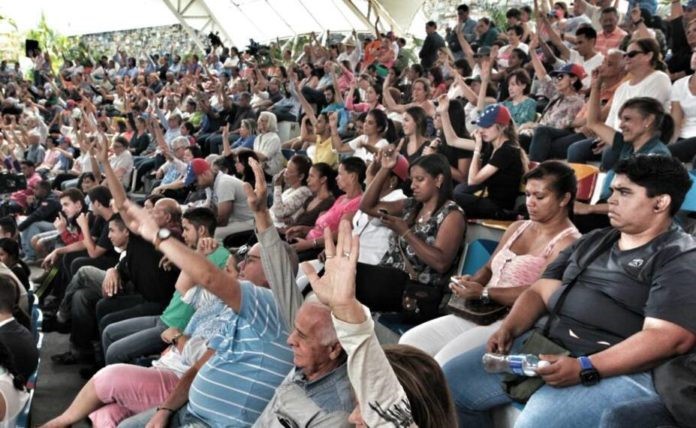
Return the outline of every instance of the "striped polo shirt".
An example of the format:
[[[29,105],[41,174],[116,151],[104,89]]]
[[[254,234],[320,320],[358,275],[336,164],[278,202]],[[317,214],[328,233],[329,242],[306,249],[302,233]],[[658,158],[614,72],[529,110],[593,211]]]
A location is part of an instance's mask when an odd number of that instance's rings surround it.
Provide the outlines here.
[[[212,427],[240,427],[252,425],[260,415],[274,394],[275,390],[293,367],[293,354],[287,343],[288,331],[272,293],[269,289],[256,286],[243,280],[240,284],[242,299],[239,315],[228,307],[222,315],[225,327],[208,341],[208,346],[217,352],[202,366],[190,387],[188,411]]]

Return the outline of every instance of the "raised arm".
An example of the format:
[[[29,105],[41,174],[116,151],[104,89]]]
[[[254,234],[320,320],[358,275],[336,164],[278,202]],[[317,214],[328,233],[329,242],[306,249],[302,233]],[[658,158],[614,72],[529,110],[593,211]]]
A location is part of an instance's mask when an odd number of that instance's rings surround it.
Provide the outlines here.
[[[183,271],[196,283],[201,285],[215,295],[236,312],[239,312],[241,304],[241,290],[239,282],[236,276],[219,269],[205,257],[176,239],[166,239],[161,242],[157,239],[159,228],[155,222],[144,209],[127,200],[122,211],[127,214],[129,229],[136,231],[146,240],[153,243],[169,260]]]
[[[387,78],[384,80],[383,85],[382,97],[384,105],[387,109],[393,112],[402,113],[406,111],[407,107],[406,105],[401,105],[396,103],[392,96],[390,92],[391,80],[391,75],[387,75]]]
[[[454,130],[449,113],[449,100],[445,94],[440,96],[438,99],[438,105],[437,110],[440,114],[442,125],[442,129],[445,136],[447,145],[470,151],[474,150],[475,141],[459,137]]]
[[[290,74],[291,78],[291,82],[295,90],[298,99],[305,113],[309,118],[314,127],[318,120],[315,113],[314,109],[311,105],[306,99],[302,93],[298,85],[297,78],[294,72],[291,71]]]
[[[538,32],[531,36],[529,47],[529,51],[532,65],[537,79],[541,80],[547,76],[546,70],[541,61],[538,57],[536,52],[536,48],[539,47],[540,41]]]
[[[560,36],[556,31],[551,25],[547,17],[542,15],[538,17],[541,23],[546,30],[549,37],[550,41],[559,51],[561,59],[568,61],[570,57],[570,50],[563,42]]]
[[[588,102],[587,127],[606,143],[610,144],[613,142],[616,132],[615,130],[600,120],[600,109],[601,111],[599,96],[600,98],[601,85],[603,79],[596,69],[593,73],[591,86],[590,97]]]

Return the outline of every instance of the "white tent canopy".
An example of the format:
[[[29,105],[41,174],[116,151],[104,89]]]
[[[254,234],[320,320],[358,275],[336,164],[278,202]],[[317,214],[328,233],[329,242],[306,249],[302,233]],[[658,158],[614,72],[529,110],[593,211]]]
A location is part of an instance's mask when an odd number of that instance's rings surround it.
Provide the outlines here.
[[[227,45],[246,46],[251,38],[261,43],[313,31],[319,33],[329,30],[337,32],[362,31],[371,31],[376,17],[380,16],[380,29],[384,31],[393,29],[399,34],[407,34],[415,24],[415,34],[419,35],[422,31],[423,20],[421,9],[423,2],[416,0],[154,0],[121,0],[117,1],[95,0],[25,0],[21,2],[0,2],[0,14],[14,19],[20,32],[36,27],[42,14],[51,28],[64,35],[78,35],[175,24],[180,23],[204,32],[217,31]]]

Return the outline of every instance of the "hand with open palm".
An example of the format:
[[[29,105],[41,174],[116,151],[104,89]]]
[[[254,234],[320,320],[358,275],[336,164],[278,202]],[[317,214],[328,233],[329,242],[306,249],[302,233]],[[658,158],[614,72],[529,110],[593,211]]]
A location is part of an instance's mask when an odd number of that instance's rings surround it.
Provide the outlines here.
[[[359,249],[359,236],[353,236],[350,224],[347,220],[342,220],[340,224],[337,244],[334,245],[329,227],[324,230],[326,260],[324,276],[320,278],[312,265],[306,262],[301,265],[304,272],[308,278],[312,288],[320,301],[330,307],[335,317],[345,322],[356,324],[364,322],[366,318],[361,305],[355,297],[356,282],[355,284],[356,271]]]

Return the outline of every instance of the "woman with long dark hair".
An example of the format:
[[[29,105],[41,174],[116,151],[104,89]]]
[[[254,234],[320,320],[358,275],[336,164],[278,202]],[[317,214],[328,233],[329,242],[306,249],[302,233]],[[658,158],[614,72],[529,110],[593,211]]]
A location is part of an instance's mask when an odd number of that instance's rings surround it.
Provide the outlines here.
[[[305,234],[288,232],[287,236],[298,253],[300,260],[308,260],[316,257],[323,248],[324,244],[324,229],[329,229],[333,232],[337,232],[340,220],[346,215],[351,216],[358,210],[363,192],[366,175],[366,166],[363,160],[354,156],[341,160],[338,170],[337,181],[339,189],[345,193],[338,197],[330,209],[319,215],[312,229]]]
[[[398,150],[390,147],[383,152],[381,159],[381,168],[370,184],[362,200],[360,209],[369,215],[380,218],[383,224],[394,232],[390,240],[389,249],[380,262],[380,267],[395,268],[417,277],[418,283],[431,288],[437,295],[444,282],[463,240],[466,227],[464,212],[451,200],[452,192],[452,182],[449,164],[444,156],[437,154],[423,156],[411,164],[409,168],[413,197],[391,202],[380,200],[380,193],[384,183],[398,165],[397,158]],[[385,298],[381,305],[395,307],[400,306],[402,293],[404,284],[384,284],[391,289],[384,291]]]
[[[574,172],[567,164],[557,161],[546,161],[524,176],[526,204],[530,219],[517,221],[508,228],[488,262],[473,275],[458,276],[450,286],[454,295],[463,300],[480,300],[484,294],[492,301],[510,308],[522,293],[540,278],[546,267],[564,249],[581,236],[571,221],[577,184]],[[399,343],[414,346],[431,355],[442,365],[454,357],[485,342],[502,324],[502,319],[484,327],[451,313],[409,330],[400,338]]]
[[[16,426],[15,422],[17,417],[24,407],[29,398],[29,394],[25,387],[25,380],[17,370],[13,356],[7,346],[0,340],[0,408],[2,411],[0,414],[0,426],[7,427],[12,427]]]

